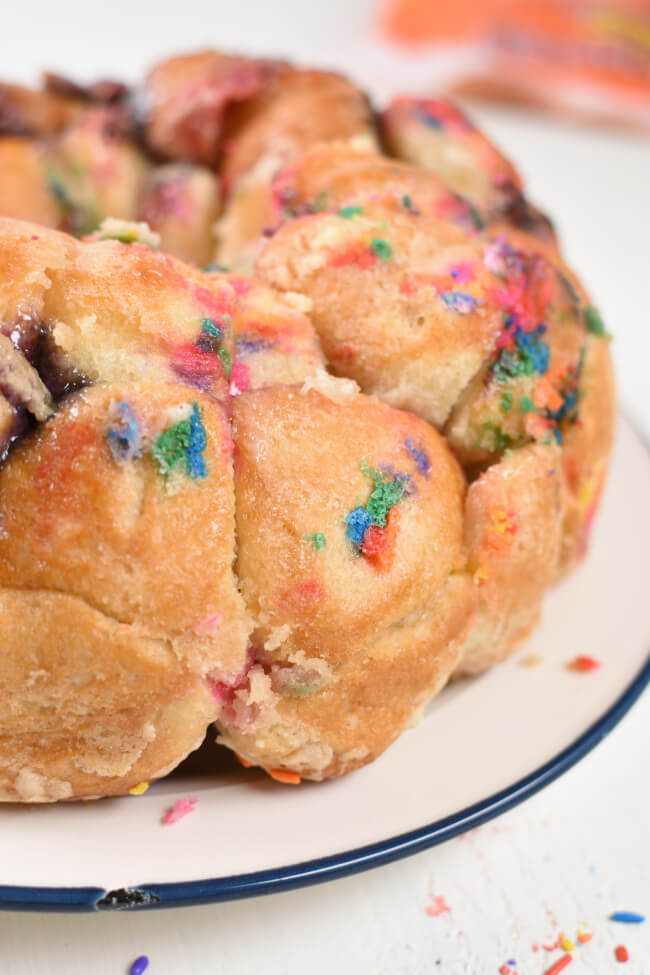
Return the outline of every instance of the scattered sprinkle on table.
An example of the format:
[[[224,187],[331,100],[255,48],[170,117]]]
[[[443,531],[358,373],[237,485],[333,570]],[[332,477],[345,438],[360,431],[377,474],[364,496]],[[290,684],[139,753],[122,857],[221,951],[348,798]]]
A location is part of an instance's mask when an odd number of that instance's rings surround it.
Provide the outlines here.
[[[600,668],[601,664],[596,659],[586,655],[578,655],[566,664],[567,668],[576,672],[586,673]]]
[[[144,781],[135,785],[128,790],[130,795],[137,796],[143,795],[147,791],[149,787],[149,782]]]
[[[165,814],[162,821],[164,825],[170,825],[176,823],[195,810],[197,799],[193,797],[188,797],[177,800],[174,804]]]
[[[530,668],[538,666],[544,661],[541,655],[534,653],[530,653],[523,658],[519,661],[519,665],[523,667]]]
[[[437,917],[445,913],[449,913],[451,909],[446,902],[444,897],[439,895],[430,895],[429,902],[425,907],[425,912],[428,916]]]
[[[149,966],[149,960],[147,956],[143,955],[135,959],[132,964],[129,971],[129,975],[142,975]]]
[[[639,913],[626,911],[617,911],[610,915],[609,920],[630,924],[639,924],[645,922],[645,916]]]
[[[571,954],[567,953],[550,967],[543,975],[557,975],[568,965],[573,961],[573,957]]]
[[[575,944],[566,934],[560,934],[560,945],[565,952],[571,952],[575,950]]]
[[[614,952],[616,960],[619,962],[627,962],[629,959],[629,954],[627,949],[624,945],[620,945],[616,947]]]

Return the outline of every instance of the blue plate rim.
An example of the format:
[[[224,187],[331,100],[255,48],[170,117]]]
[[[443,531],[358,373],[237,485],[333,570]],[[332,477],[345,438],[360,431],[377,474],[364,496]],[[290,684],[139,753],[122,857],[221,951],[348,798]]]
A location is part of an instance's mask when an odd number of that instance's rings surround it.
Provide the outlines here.
[[[103,887],[42,887],[0,886],[0,910],[79,912],[188,906],[250,897],[302,887],[339,878],[386,864],[434,846],[478,826],[507,811],[548,785],[578,762],[612,731],[639,698],[650,681],[650,655],[632,681],[606,712],[572,743],[547,762],[510,786],[452,815],[382,841],[329,856],[253,873],[194,881],[144,884],[107,892]]]

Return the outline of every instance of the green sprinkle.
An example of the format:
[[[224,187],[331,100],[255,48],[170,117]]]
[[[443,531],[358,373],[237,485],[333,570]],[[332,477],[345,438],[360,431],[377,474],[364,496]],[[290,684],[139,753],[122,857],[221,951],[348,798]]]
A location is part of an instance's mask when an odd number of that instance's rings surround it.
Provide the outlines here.
[[[313,207],[316,212],[319,212],[327,209],[329,201],[329,190],[322,190],[317,196],[314,201]]]
[[[387,477],[380,472],[368,467],[364,460],[361,467],[364,474],[373,480],[374,488],[365,506],[365,510],[373,523],[382,528],[386,527],[387,517],[391,509],[401,501],[405,490],[405,483],[401,479]]]
[[[223,331],[215,322],[213,318],[203,318],[201,323],[203,332],[208,335],[219,339],[223,338]]]
[[[484,448],[494,451],[501,451],[516,446],[516,440],[502,430],[500,426],[491,422],[483,423],[478,446]]]
[[[346,206],[339,209],[338,214],[340,218],[347,219],[351,219],[362,214],[363,210],[361,206],[354,206]]]
[[[509,412],[512,406],[512,392],[506,392],[502,397],[500,403],[501,410],[505,412]]]
[[[391,258],[393,255],[393,251],[391,245],[385,239],[379,238],[373,238],[370,243],[371,250],[380,258],[384,260]]]
[[[609,337],[603,321],[597,309],[592,306],[587,306],[584,310],[584,314],[586,326],[589,333],[602,337]]]
[[[527,396],[523,396],[520,402],[520,408],[523,413],[530,413],[528,412],[538,413],[537,409],[531,399]]]
[[[325,547],[326,543],[326,537],[323,533],[317,532],[307,533],[306,537],[317,551],[321,551]]]
[[[190,445],[191,435],[191,426],[189,418],[174,425],[159,435],[152,448],[152,456],[161,474],[166,477],[179,462],[185,459],[187,451]]]
[[[232,367],[232,363],[230,354],[227,349],[222,347],[218,351],[218,355],[220,359],[227,377],[230,378]]]

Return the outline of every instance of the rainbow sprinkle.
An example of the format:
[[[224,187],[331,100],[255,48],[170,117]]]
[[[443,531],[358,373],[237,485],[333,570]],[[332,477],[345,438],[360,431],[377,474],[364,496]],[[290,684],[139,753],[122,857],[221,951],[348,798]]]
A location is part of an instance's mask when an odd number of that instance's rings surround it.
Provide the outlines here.
[[[384,260],[390,259],[393,255],[393,251],[389,242],[382,238],[373,238],[370,243],[370,248],[375,255],[381,259]]]
[[[129,970],[129,975],[143,975],[149,965],[149,958],[143,954],[134,960]]]
[[[185,461],[186,472],[189,477],[196,480],[207,476],[207,469],[202,455],[207,446],[207,438],[198,404],[194,402],[190,417],[175,424],[159,435],[152,448],[152,455],[162,476],[168,476],[180,462]]]
[[[613,913],[609,916],[609,920],[629,924],[639,924],[645,922],[645,916],[639,913],[626,911],[618,911]]]
[[[197,800],[194,796],[178,799],[171,808],[165,814],[162,821],[163,825],[171,825],[176,823],[191,813],[195,811]]]
[[[344,206],[338,210],[338,216],[344,219],[351,219],[362,214],[363,210],[362,206]]]
[[[428,477],[431,467],[431,462],[429,457],[421,443],[416,446],[409,435],[405,442],[405,449],[415,462],[418,469],[425,477]]]
[[[603,321],[597,309],[592,306],[587,306],[584,310],[584,316],[586,327],[589,333],[601,337],[610,337],[606,329]]]
[[[326,545],[326,537],[323,533],[319,532],[314,532],[310,533],[307,533],[306,538],[312,545],[316,551],[321,551]]]
[[[125,399],[116,404],[115,409],[116,417],[113,424],[109,429],[107,433],[108,444],[115,461],[120,462],[131,460],[142,456],[142,439],[139,422],[131,406]]]
[[[478,303],[476,299],[470,295],[464,292],[451,290],[442,292],[439,296],[450,309],[460,314],[469,314],[476,308]]]
[[[135,785],[128,790],[129,794],[135,796],[141,796],[148,790],[149,786],[149,782],[144,781]]]
[[[408,493],[410,477],[400,472],[394,472],[389,468],[382,470],[371,469],[364,460],[361,465],[362,472],[373,481],[373,489],[365,505],[358,505],[345,517],[347,537],[357,552],[384,568],[388,566],[394,550],[398,521],[396,517],[390,517],[393,510]]]

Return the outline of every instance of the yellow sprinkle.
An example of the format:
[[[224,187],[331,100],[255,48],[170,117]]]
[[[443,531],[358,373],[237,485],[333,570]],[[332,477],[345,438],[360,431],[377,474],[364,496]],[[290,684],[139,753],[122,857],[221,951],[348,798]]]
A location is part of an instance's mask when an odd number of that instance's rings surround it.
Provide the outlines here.
[[[578,498],[579,507],[584,512],[589,506],[595,494],[597,483],[597,478],[593,476],[583,483],[579,491]]]
[[[563,950],[568,953],[574,951],[576,946],[565,934],[560,934],[560,944]]]
[[[130,795],[139,796],[144,794],[148,790],[149,786],[149,782],[144,781],[137,784],[128,790]]]
[[[509,520],[506,512],[502,510],[497,510],[492,513],[491,516],[492,523],[496,531],[504,535],[508,527]]]
[[[473,579],[475,583],[480,584],[488,579],[488,572],[483,566],[479,566],[473,574]]]
[[[538,654],[534,653],[530,653],[519,661],[519,665],[525,667],[531,668],[539,665],[543,662],[543,658]]]

